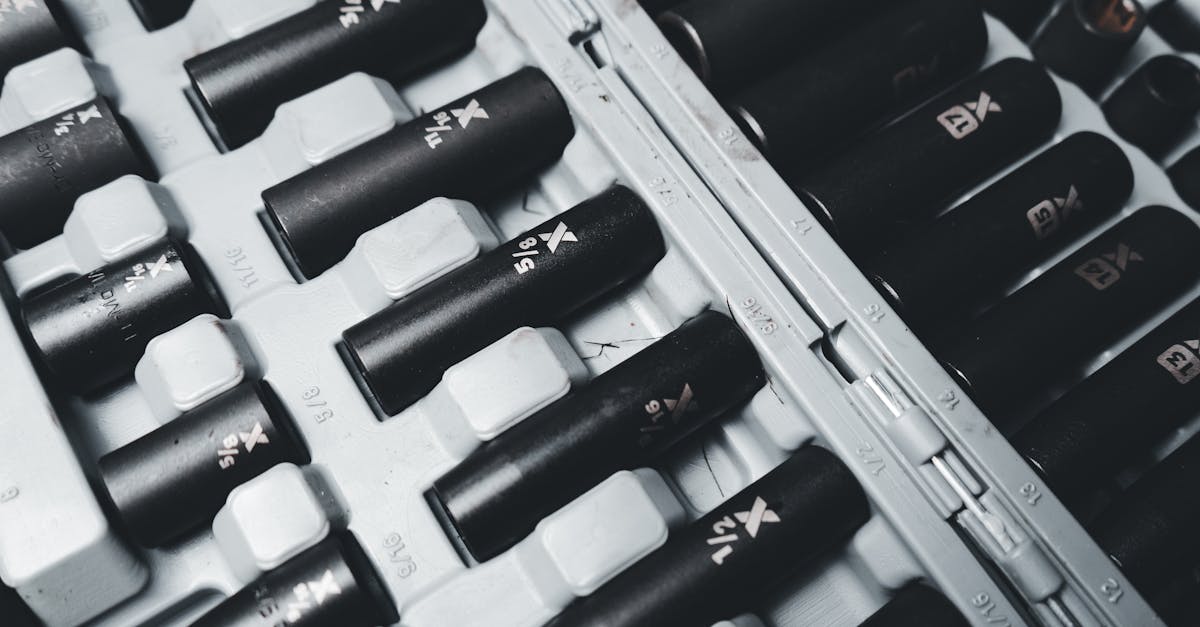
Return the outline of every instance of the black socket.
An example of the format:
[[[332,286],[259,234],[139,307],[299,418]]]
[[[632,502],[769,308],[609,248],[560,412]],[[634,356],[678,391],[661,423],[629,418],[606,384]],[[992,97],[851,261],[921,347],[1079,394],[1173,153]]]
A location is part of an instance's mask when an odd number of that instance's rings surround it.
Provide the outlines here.
[[[983,0],[983,5],[985,10],[1000,20],[1022,40],[1028,40],[1035,32],[1055,4],[1055,0]]]
[[[142,356],[147,345],[155,337],[205,313],[225,314],[205,268],[186,246],[168,240],[130,255],[101,268],[33,296],[20,307],[32,342],[40,354],[42,362],[57,382],[77,393],[91,393],[128,375]]]
[[[888,247],[866,265],[868,273],[910,326],[918,330],[963,319],[983,306],[997,302],[1023,274],[1118,212],[1132,193],[1134,182],[1132,167],[1122,150],[1113,141],[1093,132],[1079,132],[1042,153],[937,220]]]
[[[476,451],[434,484],[434,492],[471,554],[483,562],[503,552],[531,532],[539,521],[618,470],[639,468],[653,462],[660,453],[753,395],[766,381],[754,348],[729,318],[709,310],[576,391],[530,417]]]
[[[963,328],[936,353],[983,410],[990,412],[993,422],[1003,429],[1004,410],[1013,409],[1038,397],[1056,384],[1074,377],[1079,368],[1113,342],[1144,323],[1193,286],[1200,271],[1200,228],[1186,216],[1167,207],[1145,207],[1110,229]]]
[[[177,22],[185,16],[191,7],[193,0],[129,0],[143,23],[148,30],[155,30]]]
[[[774,588],[819,557],[834,550],[868,519],[870,512],[865,495],[849,469],[832,452],[810,445],[708,514],[671,536],[665,545],[637,563],[589,597],[573,605],[549,624],[553,627],[642,627],[650,625],[708,625],[752,609]]]
[[[356,539],[348,533],[333,535],[262,576],[215,607],[194,623],[192,627],[371,627],[394,624],[398,618],[395,607],[376,569]]]
[[[1064,500],[1073,500],[1103,486],[1128,465],[1147,454],[1173,431],[1181,427],[1200,411],[1200,342],[1196,339],[1200,324],[1200,301],[1194,301],[1055,402],[1018,433],[1013,442],[1014,446],[1039,472],[1047,484]]]
[[[151,178],[151,172],[137,139],[103,97],[89,102],[0,137],[0,156],[5,164],[0,170],[0,231],[15,248],[30,248],[61,233],[66,220],[79,196],[125,175],[133,174]]]
[[[339,0],[320,0],[316,5],[253,33],[192,58],[184,64],[197,94],[227,147],[236,148],[261,134],[271,121],[278,106],[359,70],[390,81],[401,81],[444,64],[470,51],[488,15],[481,0],[404,0],[400,2],[374,2]]]
[[[1144,597],[1153,597],[1175,579],[1181,577],[1200,560],[1200,534],[1195,533],[1200,523],[1200,499],[1194,498],[1195,489],[1200,482],[1200,437],[1193,437],[1148,472],[1123,493],[1088,527],[1092,535]]]
[[[852,30],[806,54],[797,61],[733,96],[727,104],[735,120],[767,156],[777,163],[809,163],[894,114],[977,70],[989,42],[985,22],[976,0],[901,0],[857,19]],[[730,12],[742,11],[741,3],[720,2]],[[832,5],[854,4],[832,1]]]
[[[564,100],[546,75],[537,68],[525,68],[470,95],[397,128],[361,146],[265,191],[262,196],[269,216],[300,271],[311,279],[345,257],[361,234],[433,198],[445,196],[481,203],[503,190],[516,188],[559,158],[574,134],[574,125]]]
[[[345,346],[365,382],[383,410],[392,416],[430,391],[448,368],[521,326],[552,326],[606,293],[649,271],[665,255],[663,237],[649,208],[633,191],[619,185],[577,206],[463,266],[344,332]]]
[[[35,616],[15,590],[0,582],[0,616],[4,617],[6,626],[15,627],[39,627],[43,624]]]
[[[1172,47],[1181,51],[1200,53],[1200,7],[1193,2],[1189,4],[1178,0],[1164,0],[1153,7],[1148,14],[1151,27]]]
[[[865,621],[859,627],[968,627],[970,624],[947,598],[939,592],[928,586],[920,583],[914,583],[906,586],[889,602]]]
[[[1169,176],[1177,193],[1193,210],[1200,211],[1200,146],[1189,151],[1167,170]]]
[[[699,77],[715,91],[720,92],[738,84],[744,84],[767,71],[787,63],[800,51],[813,46],[815,42],[839,33],[875,11],[880,5],[873,0],[744,0],[737,2],[722,0],[687,0],[659,16],[658,22],[664,34]]]
[[[0,25],[0,81],[14,68],[64,47],[83,48],[59,0],[35,0],[26,3],[19,10],[11,8],[5,12],[3,21]]]
[[[1162,55],[1149,60],[1119,86],[1103,104],[1103,110],[1110,125],[1121,137],[1140,148],[1155,160],[1162,160],[1195,126],[1196,115],[1200,112],[1200,68],[1185,58],[1173,55]]]
[[[952,199],[1049,139],[1060,120],[1062,104],[1056,85],[1041,67],[1025,59],[1009,58],[991,66],[929,102],[902,119],[835,156],[817,169],[791,178],[794,189],[843,246],[854,252],[879,241],[901,224],[929,219],[945,208]]]
[[[1031,45],[1034,57],[1064,78],[1075,83],[1092,96],[1097,96],[1112,79],[1119,65],[1144,30],[1147,21],[1144,10],[1138,0],[1067,0]]]
[[[108,498],[131,538],[141,546],[158,548],[211,521],[234,488],[281,463],[307,464],[310,459],[307,450],[275,394],[266,385],[250,382],[237,387],[101,458],[99,462],[99,473]]]
[[[640,0],[638,2],[647,13],[653,16],[658,14],[680,3],[683,0]]]

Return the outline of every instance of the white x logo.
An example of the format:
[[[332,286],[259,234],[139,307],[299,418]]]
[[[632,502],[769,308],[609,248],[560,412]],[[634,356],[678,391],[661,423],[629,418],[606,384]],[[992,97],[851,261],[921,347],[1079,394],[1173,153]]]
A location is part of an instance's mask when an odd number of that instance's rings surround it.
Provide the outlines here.
[[[966,107],[974,112],[979,121],[983,122],[989,112],[1002,112],[1000,105],[992,100],[991,96],[985,91],[980,94],[978,101],[966,103]]]
[[[555,253],[562,242],[578,242],[576,235],[561,221],[552,233],[543,233],[538,236],[547,243],[547,247],[551,253]]]
[[[452,109],[451,112],[457,119],[463,129],[467,128],[470,123],[473,119],[490,119],[487,111],[481,107],[477,100],[472,99],[464,109]]]

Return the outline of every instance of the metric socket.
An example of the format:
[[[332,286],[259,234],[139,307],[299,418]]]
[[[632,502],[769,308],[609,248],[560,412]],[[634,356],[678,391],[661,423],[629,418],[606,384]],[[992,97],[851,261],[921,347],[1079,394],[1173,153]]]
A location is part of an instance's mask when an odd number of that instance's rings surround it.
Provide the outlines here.
[[[733,3],[722,0],[688,0],[661,14],[657,19],[663,33],[698,76],[715,91],[720,92],[735,84],[743,84],[766,71],[785,64],[799,52],[833,33],[838,33],[877,8],[879,4],[871,0],[752,0]]]
[[[1056,0],[983,0],[983,6],[986,11],[1000,20],[1022,40],[1027,40],[1031,37],[1054,6]]]
[[[910,326],[919,330],[967,316],[982,306],[996,302],[1021,275],[1116,213],[1130,196],[1134,182],[1133,170],[1125,154],[1114,142],[1094,132],[1080,132],[1071,136],[1031,160],[937,220],[889,246],[866,265],[868,273]]]
[[[546,75],[539,69],[525,68],[474,93],[397,128],[323,164],[266,190],[262,195],[268,215],[299,270],[311,279],[346,256],[361,234],[433,198],[444,196],[480,203],[503,189],[514,188],[557,160],[574,134],[574,125],[564,100]]]
[[[1149,319],[1195,284],[1200,268],[1200,227],[1184,215],[1166,207],[1145,207],[1110,229],[963,328],[936,352],[950,371],[985,411],[999,412],[1035,398],[1101,352],[1103,348]],[[991,419],[1003,429],[1001,414],[992,414]]]
[[[497,555],[531,532],[538,522],[616,471],[647,466],[661,452],[745,400],[764,385],[764,372],[753,347],[729,318],[709,310],[574,392],[535,414],[476,451],[434,484],[434,493],[472,555],[481,562]]]
[[[354,72],[361,71],[391,81],[401,81],[443,64],[471,50],[487,16],[482,0],[405,0],[401,1],[321,0],[314,6],[266,27],[188,60],[184,65],[198,97],[226,145],[233,149],[258,136],[269,124],[278,106]]]
[[[952,603],[941,593],[926,585],[919,583],[914,583],[906,586],[883,607],[862,623],[860,627],[968,627],[969,623]]]
[[[241,590],[226,599],[194,623],[192,627],[370,627],[394,624],[398,618],[395,607],[376,569],[355,538],[346,533],[331,535],[316,545],[264,574]]]
[[[567,608],[550,626],[555,627],[642,627],[650,625],[707,625],[752,609],[772,588],[820,556],[834,549],[868,519],[870,512],[865,495],[849,469],[832,452],[810,445],[694,523],[673,534],[666,544],[637,563],[590,596]]]
[[[79,196],[127,174],[134,174],[150,178],[150,169],[136,137],[102,97],[0,137],[0,156],[5,162],[0,171],[0,231],[15,248],[30,248],[61,233],[67,217]]]
[[[953,198],[1049,139],[1059,122],[1062,105],[1056,85],[1042,68],[1028,60],[1011,58],[991,66],[929,102],[907,116],[798,177],[791,177],[792,186],[842,245],[853,252],[877,241],[899,224],[929,218],[941,211]]]
[[[1200,301],[1194,301],[1078,385],[1045,410],[1015,436],[1013,445],[1032,465],[1056,494],[1069,501],[1101,487],[1129,464],[1148,453],[1174,430],[1181,427],[1200,410],[1200,342],[1196,338],[1200,325]]]
[[[1162,55],[1150,59],[1116,89],[1103,104],[1103,110],[1110,125],[1121,137],[1145,151],[1152,158],[1160,160],[1179,144],[1195,125],[1196,114],[1200,112],[1200,68],[1185,58],[1174,55]]]
[[[1200,211],[1200,146],[1189,151],[1175,163],[1168,168],[1167,172],[1177,193],[1193,210]]]
[[[148,30],[155,30],[169,25],[180,20],[186,15],[192,4],[192,0],[129,0]]]
[[[0,81],[4,78],[13,68],[64,47],[83,48],[59,0],[28,0],[18,4],[19,9],[10,8],[4,12],[3,22],[0,26]]]
[[[648,272],[665,254],[661,232],[649,208],[634,192],[620,185],[590,199],[450,273],[344,332],[345,347],[370,391],[386,414],[395,414],[430,391],[448,368],[521,326],[551,326],[611,290]]]
[[[1195,532],[1200,523],[1200,499],[1194,498],[1194,492],[1200,480],[1200,437],[1193,437],[1139,479],[1116,499],[1089,527],[1091,534],[1143,596],[1151,598],[1161,591],[1173,580],[1182,576],[1200,560],[1200,535]]]
[[[164,241],[150,248],[136,252],[110,264],[35,295],[21,306],[24,321],[42,362],[58,383],[77,393],[88,394],[129,374],[153,338],[203,313],[223,314],[224,309],[203,265],[186,246],[170,241]]]
[[[1149,11],[1150,26],[1172,47],[1181,51],[1200,53],[1200,3],[1195,0],[1162,0]]]
[[[159,547],[212,520],[233,489],[280,463],[306,464],[309,460],[307,450],[278,399],[267,386],[251,382],[237,387],[101,458],[99,462],[99,473],[108,499],[132,539],[144,547]]]
[[[1146,27],[1145,11],[1137,0],[1067,0],[1042,30],[1031,46],[1035,58],[1064,78],[1073,82],[1093,96],[1097,96],[1111,80],[1121,62]]]
[[[983,16],[976,0],[905,0],[883,3],[867,2],[877,8],[853,19],[856,25],[848,32],[808,52],[793,63],[732,96],[726,104],[737,122],[767,156],[778,163],[808,163],[894,114],[978,69],[987,46],[988,36]],[[727,12],[742,13],[742,3],[717,1]],[[829,4],[851,10],[858,4],[832,0]],[[785,0],[791,6],[806,7],[815,3]],[[779,26],[790,35],[791,22]],[[811,27],[818,30],[827,25],[817,22]]]

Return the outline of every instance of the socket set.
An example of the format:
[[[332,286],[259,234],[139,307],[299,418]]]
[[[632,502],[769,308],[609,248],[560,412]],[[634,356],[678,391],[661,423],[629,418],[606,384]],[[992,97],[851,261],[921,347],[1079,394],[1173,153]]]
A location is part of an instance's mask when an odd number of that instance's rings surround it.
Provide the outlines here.
[[[0,431],[13,446],[0,462],[0,625],[481,626],[661,625],[743,627],[818,625],[1187,625],[1200,577],[1189,484],[1196,467],[1195,412],[1197,257],[1200,76],[1193,2],[984,2],[988,17],[973,0],[682,2],[583,0],[20,0],[0,5],[0,155],[0,229],[4,242]]]

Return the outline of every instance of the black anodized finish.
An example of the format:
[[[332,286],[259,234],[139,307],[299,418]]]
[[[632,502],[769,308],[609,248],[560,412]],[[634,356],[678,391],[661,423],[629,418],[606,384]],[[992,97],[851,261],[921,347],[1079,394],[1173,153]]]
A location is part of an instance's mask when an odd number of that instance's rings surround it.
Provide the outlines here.
[[[306,464],[309,460],[307,450],[273,392],[263,384],[244,383],[138,439],[102,457],[99,462],[99,473],[108,498],[132,539],[143,547],[159,547],[211,521],[233,489],[280,463]]]
[[[400,2],[349,2],[345,0],[320,0],[317,4],[269,26],[188,60],[184,65],[199,98],[227,146],[233,149],[258,136],[269,124],[278,106],[358,70],[391,81],[400,81],[441,65],[471,50],[487,16],[482,0],[404,0]]]
[[[148,30],[155,30],[169,25],[180,20],[186,15],[192,4],[193,0],[129,0]]]
[[[1177,193],[1193,210],[1200,211],[1200,146],[1189,151],[1182,157],[1168,168],[1167,172]]]
[[[661,29],[687,63],[714,91],[721,92],[733,85],[744,84],[763,73],[786,63],[801,51],[869,16],[880,4],[874,0],[742,0],[738,2],[723,0],[688,0],[661,14],[657,19]]]
[[[709,310],[581,388],[530,417],[476,451],[434,484],[434,491],[472,555],[482,562],[504,551],[531,532],[537,522],[620,469],[634,469],[652,463],[658,454],[753,395],[764,383],[764,375],[755,350],[734,323],[724,315]]]
[[[1114,91],[1102,105],[1108,123],[1122,138],[1139,147],[1154,159],[1160,160],[1179,144],[1195,125],[1195,119],[1200,110],[1200,68],[1185,58],[1174,55],[1161,55],[1147,61]]]
[[[877,9],[855,17],[853,29],[802,55],[798,60],[733,95],[726,104],[743,131],[776,163],[810,163],[889,117],[964,77],[980,66],[989,38],[977,0],[904,0],[884,3],[871,2]],[[741,10],[740,3],[722,3],[734,12]]]
[[[1200,11],[1194,3],[1187,3],[1176,0],[1164,0],[1154,6],[1149,13],[1150,26],[1172,47],[1181,51],[1200,53]]]
[[[790,178],[793,187],[839,241],[853,252],[874,243],[901,223],[928,219],[943,209],[952,199],[1050,138],[1060,119],[1062,103],[1056,85],[1042,68],[1028,60],[1011,58],[999,62],[940,95],[897,122],[831,158],[816,169]]]
[[[21,306],[24,322],[43,363],[59,383],[78,393],[90,393],[129,374],[153,338],[204,313],[224,314],[203,264],[185,247],[169,240],[154,245],[32,297]]]
[[[960,320],[987,304],[996,302],[1024,273],[1115,214],[1129,198],[1134,182],[1132,167],[1122,150],[1112,140],[1087,130],[1071,136],[1032,159],[939,219],[891,245],[866,265],[868,273],[911,327],[922,330],[941,323]]]
[[[397,619],[396,610],[377,572],[356,539],[348,534],[336,534],[264,574],[205,614],[191,627],[367,627],[393,624]]]
[[[630,189],[618,186],[594,197],[463,266],[344,332],[345,347],[384,412],[393,415],[432,390],[446,369],[521,326],[550,326],[607,292],[649,271],[665,255],[663,238],[649,207]]]
[[[344,258],[361,234],[433,198],[443,196],[480,203],[502,190],[515,188],[558,159],[574,134],[574,126],[565,102],[547,76],[539,69],[525,68],[470,95],[416,119],[323,164],[266,190],[262,196],[268,213],[295,262],[305,276],[312,278]]]
[[[1200,303],[1200,299],[1188,305],[1051,405],[1015,436],[1013,445],[1039,472],[1047,484],[1065,501],[1103,486],[1127,465],[1148,454],[1174,430],[1180,428],[1200,411],[1200,330]]]
[[[1067,0],[1050,20],[1031,45],[1034,57],[1061,76],[1074,82],[1091,95],[1096,96],[1112,79],[1117,69],[1146,26],[1145,12],[1138,0]]]
[[[67,218],[79,196],[127,174],[150,177],[150,172],[137,141],[104,98],[98,98],[0,137],[0,157],[5,165],[0,170],[0,230],[12,245],[18,248],[30,248],[60,234]]]
[[[1026,40],[1030,38],[1055,4],[1055,0],[983,0],[983,6],[986,11],[999,19],[1021,39]]]
[[[11,7],[3,13],[3,20],[0,24],[0,81],[15,67],[62,48],[77,46],[77,38],[59,0],[26,0],[19,9]]]
[[[1200,561],[1200,534],[1195,533],[1200,523],[1200,499],[1194,497],[1196,488],[1200,481],[1200,437],[1193,437],[1149,471],[1118,497],[1088,528],[1092,535],[1144,597],[1151,598]]]
[[[832,452],[810,445],[703,517],[675,534],[661,547],[591,595],[566,609],[550,626],[555,627],[647,627],[708,625],[750,610],[786,578],[837,547],[868,519],[870,513],[865,496],[850,470]]]
[[[869,617],[860,627],[968,627],[970,624],[947,598],[936,590],[922,583],[914,583],[906,586],[884,606]]]
[[[990,419],[1002,428],[1003,409],[1011,409],[1034,398],[1070,376],[1103,349],[1150,318],[1193,286],[1200,271],[1200,228],[1185,215],[1163,206],[1146,207],[1114,226],[970,323],[935,352],[984,411],[994,411]]]

